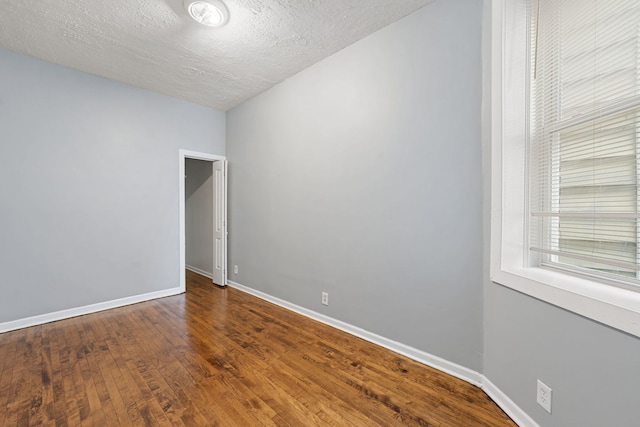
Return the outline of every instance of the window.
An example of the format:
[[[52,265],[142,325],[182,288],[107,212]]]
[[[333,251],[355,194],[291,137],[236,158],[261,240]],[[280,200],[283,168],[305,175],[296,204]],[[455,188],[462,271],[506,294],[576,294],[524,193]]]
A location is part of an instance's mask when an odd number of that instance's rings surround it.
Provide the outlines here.
[[[634,286],[638,286],[639,254],[638,206],[640,202],[638,184],[638,170],[640,135],[640,65],[638,61],[640,49],[640,3],[636,0],[535,0],[530,3],[530,153],[530,249],[537,265],[562,268]]]
[[[491,151],[492,155],[491,218],[491,279],[498,283],[640,337],[639,223],[640,117],[640,2],[636,0],[491,0]]]

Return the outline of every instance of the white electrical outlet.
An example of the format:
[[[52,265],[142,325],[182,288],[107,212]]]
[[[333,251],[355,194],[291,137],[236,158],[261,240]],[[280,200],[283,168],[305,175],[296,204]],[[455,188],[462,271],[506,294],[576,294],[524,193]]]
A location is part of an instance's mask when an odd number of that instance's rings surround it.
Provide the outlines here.
[[[328,299],[328,293],[326,292],[322,292],[322,303],[323,305],[327,305],[329,304]]]
[[[234,274],[236,274],[237,276],[238,272],[238,265],[234,265]]]
[[[537,380],[537,403],[544,408],[547,412],[551,413],[552,393],[552,389],[545,384],[539,380]]]

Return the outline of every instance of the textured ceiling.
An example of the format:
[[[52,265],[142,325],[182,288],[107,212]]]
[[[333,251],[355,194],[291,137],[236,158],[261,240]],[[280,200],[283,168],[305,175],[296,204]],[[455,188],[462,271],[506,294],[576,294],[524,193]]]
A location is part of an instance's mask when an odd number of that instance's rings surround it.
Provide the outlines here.
[[[433,0],[226,0],[231,19],[226,26],[216,29],[207,28],[190,20],[181,0],[0,0],[0,46],[69,67],[225,111],[262,92],[320,60],[420,8]]]

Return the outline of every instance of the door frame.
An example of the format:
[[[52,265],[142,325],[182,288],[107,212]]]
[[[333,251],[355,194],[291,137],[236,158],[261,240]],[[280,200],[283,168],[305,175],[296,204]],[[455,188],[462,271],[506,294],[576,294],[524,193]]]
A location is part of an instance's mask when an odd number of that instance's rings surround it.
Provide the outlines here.
[[[180,254],[179,258],[180,268],[180,293],[186,292],[186,279],[185,275],[186,265],[186,250],[185,197],[186,196],[185,183],[186,159],[191,159],[208,161],[213,162],[226,160],[226,156],[214,155],[213,154],[180,149],[179,152],[179,212]],[[225,216],[223,235],[223,262],[226,268],[227,260],[227,205],[227,192],[226,190],[223,200]],[[223,269],[223,282],[222,286],[226,286],[228,277],[227,269]],[[226,187],[227,176],[224,176],[224,187]]]

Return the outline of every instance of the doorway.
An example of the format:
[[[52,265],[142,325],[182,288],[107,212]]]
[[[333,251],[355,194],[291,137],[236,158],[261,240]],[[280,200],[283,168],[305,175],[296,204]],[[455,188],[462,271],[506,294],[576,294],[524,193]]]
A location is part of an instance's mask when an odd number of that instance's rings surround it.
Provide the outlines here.
[[[198,273],[211,278],[213,283],[219,286],[226,286],[227,280],[227,164],[226,157],[184,150],[179,150],[180,218],[180,287],[182,292],[186,291],[186,284],[184,272],[188,268]],[[191,180],[186,172],[188,168],[191,173]],[[195,221],[197,224],[188,224],[187,221]],[[187,263],[187,246],[190,252]],[[189,211],[186,209],[189,202]]]

